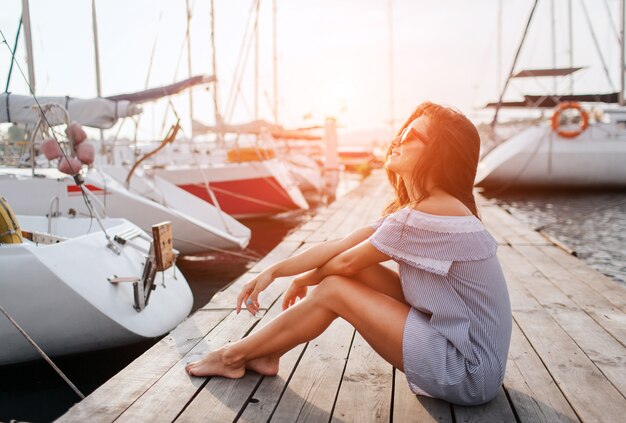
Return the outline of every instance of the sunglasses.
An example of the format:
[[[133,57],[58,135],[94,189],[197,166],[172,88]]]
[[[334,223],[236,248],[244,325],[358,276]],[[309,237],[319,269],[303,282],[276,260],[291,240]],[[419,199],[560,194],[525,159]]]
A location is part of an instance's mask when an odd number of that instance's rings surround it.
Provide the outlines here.
[[[407,126],[402,132],[394,141],[398,140],[398,145],[403,145],[410,142],[419,141],[427,145],[427,140],[411,126]]]

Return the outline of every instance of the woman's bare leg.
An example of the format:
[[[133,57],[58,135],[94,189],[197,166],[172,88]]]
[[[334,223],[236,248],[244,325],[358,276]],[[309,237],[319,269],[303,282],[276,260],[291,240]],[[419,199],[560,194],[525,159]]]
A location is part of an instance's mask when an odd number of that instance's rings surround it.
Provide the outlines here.
[[[402,289],[398,273],[380,264],[377,264],[366,268],[354,275],[350,277],[367,286],[391,297],[401,302],[406,303]],[[272,376],[278,374],[280,357],[290,350],[286,350],[250,361],[246,364],[246,368],[257,372],[264,375]]]
[[[282,313],[257,332],[235,343],[208,354],[205,358],[189,365],[187,369],[190,374],[199,376],[218,375],[229,377],[242,377],[245,371],[245,365],[253,360],[278,354],[317,337],[339,316],[351,323],[380,355],[397,368],[402,369],[402,337],[405,321],[410,308],[407,304],[371,288],[356,280],[338,276],[333,276],[327,278],[304,300]]]

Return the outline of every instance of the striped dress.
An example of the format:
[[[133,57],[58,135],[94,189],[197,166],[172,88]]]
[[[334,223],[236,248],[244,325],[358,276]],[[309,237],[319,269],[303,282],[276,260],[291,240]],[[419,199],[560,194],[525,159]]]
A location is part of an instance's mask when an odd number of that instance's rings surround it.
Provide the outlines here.
[[[475,405],[485,403],[495,397],[503,381],[511,333],[511,308],[505,279],[496,256],[497,243],[475,216],[440,216],[427,214],[408,207],[380,219],[373,226],[375,231],[369,240],[373,246],[397,262],[404,296],[411,308],[405,324],[403,336],[403,366],[410,388],[414,393],[442,399],[459,405]]]

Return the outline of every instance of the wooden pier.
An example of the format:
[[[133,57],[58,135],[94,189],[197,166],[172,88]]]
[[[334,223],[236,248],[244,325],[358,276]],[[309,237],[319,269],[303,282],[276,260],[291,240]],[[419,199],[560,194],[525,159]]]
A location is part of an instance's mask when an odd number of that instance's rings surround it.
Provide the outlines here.
[[[389,189],[381,173],[375,173],[354,191],[316,214],[313,218],[291,234],[261,261],[132,363],[61,417],[60,421],[85,422],[199,421],[204,422],[326,421],[465,422],[626,422],[626,289],[592,269],[541,235],[522,224],[498,206],[481,199],[479,206],[485,224],[500,244],[498,253],[508,282],[513,312],[513,331],[504,385],[495,399],[484,406],[462,407],[442,401],[413,395],[408,388],[404,375],[380,358],[348,323],[338,318],[320,337],[287,353],[281,361],[278,377],[264,377],[252,372],[237,380],[189,377],[184,370],[186,363],[197,359],[207,352],[246,336],[280,313],[280,296],[290,282],[290,278],[279,279],[259,296],[263,308],[255,317],[246,312],[234,314],[235,300],[243,284],[271,263],[331,238],[336,238],[375,220],[389,196]]]

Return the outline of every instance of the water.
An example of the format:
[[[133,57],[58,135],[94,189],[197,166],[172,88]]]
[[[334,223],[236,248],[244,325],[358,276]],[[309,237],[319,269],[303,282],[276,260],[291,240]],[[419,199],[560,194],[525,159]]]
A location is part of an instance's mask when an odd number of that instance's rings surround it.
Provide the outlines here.
[[[0,367],[0,421],[8,421],[12,419],[35,422],[53,420],[67,411],[79,399],[76,395],[49,366],[45,361],[39,361]],[[55,363],[79,389],[83,394],[88,395],[129,364],[159,340],[151,340],[123,347],[95,352],[78,354],[55,358]],[[192,256],[183,256],[176,263],[187,279],[194,295],[193,311],[206,304],[215,293],[247,271],[257,261],[239,257],[226,253],[206,253]],[[249,249],[262,256],[266,254],[279,243],[288,232],[306,220],[310,212],[299,212],[267,218],[250,219],[241,221],[253,231]]]
[[[513,215],[533,228],[540,228],[576,252],[578,257],[586,261],[591,267],[621,283],[626,284],[626,191],[597,191],[593,192],[523,192],[500,194],[496,199],[499,204],[510,211]]]

